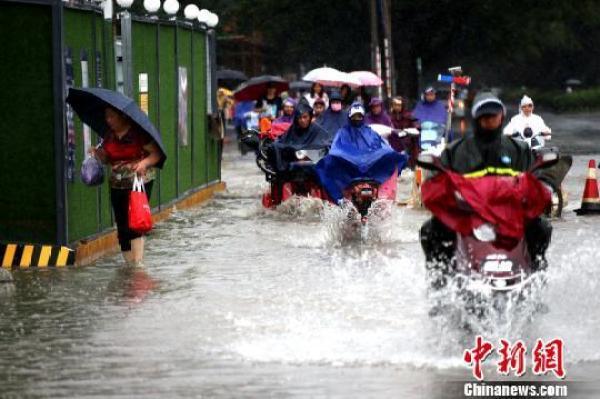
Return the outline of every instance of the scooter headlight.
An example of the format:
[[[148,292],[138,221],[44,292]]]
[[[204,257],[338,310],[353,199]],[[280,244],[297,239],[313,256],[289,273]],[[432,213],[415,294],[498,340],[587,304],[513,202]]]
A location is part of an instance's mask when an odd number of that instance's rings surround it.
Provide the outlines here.
[[[306,151],[302,150],[299,150],[295,152],[296,157],[298,160],[302,160],[306,158],[307,156],[307,155]]]
[[[488,223],[484,223],[478,227],[473,230],[473,234],[479,241],[486,242],[490,242],[496,240],[496,233],[493,226]]]

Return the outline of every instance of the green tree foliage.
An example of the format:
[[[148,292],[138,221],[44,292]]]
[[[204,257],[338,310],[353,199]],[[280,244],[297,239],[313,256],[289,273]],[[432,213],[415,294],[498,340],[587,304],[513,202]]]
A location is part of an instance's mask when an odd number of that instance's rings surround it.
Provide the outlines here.
[[[580,0],[576,2],[556,0],[392,0],[392,23],[395,60],[399,75],[398,84],[402,89],[413,91],[416,80],[415,71],[415,59],[421,56],[427,77],[431,79],[451,65],[460,65],[480,82],[487,85],[522,85],[544,87],[560,87],[565,79],[572,77],[580,78],[587,84],[597,84],[600,65],[600,3],[596,0]],[[300,1],[278,0],[205,0],[200,5],[218,13],[223,21],[227,21],[240,33],[259,32],[269,49],[268,69],[275,72],[297,71],[300,64],[310,68],[325,64],[346,70],[370,68],[370,55],[369,0],[310,0]]]
[[[267,46],[267,69],[272,72],[298,72],[301,64],[308,69],[326,64],[334,67],[348,70],[369,68],[370,64],[368,3],[358,0],[351,1],[337,0],[308,0],[300,2],[294,2],[286,0],[214,0],[203,2],[202,6],[219,14],[222,21],[233,22],[237,33],[249,35],[253,32],[258,32]]]
[[[441,71],[447,66],[461,64],[481,82],[497,85],[527,85],[549,87],[560,85],[566,79],[573,76],[581,78],[588,83],[596,83],[600,50],[596,44],[600,38],[600,3],[593,0],[582,0],[575,3],[561,1],[509,0],[500,1],[488,0],[464,0],[460,1],[434,0],[408,1],[394,1],[394,42],[408,42],[403,55],[414,58],[420,55],[427,70],[431,73]]]

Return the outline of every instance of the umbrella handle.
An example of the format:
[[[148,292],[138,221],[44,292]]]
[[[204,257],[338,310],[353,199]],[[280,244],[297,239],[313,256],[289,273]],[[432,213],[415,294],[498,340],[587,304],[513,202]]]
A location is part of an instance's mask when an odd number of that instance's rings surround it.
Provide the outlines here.
[[[98,150],[102,147],[103,143],[103,140],[102,140],[95,146],[91,148],[95,148],[93,149]],[[95,155],[93,155],[88,151],[86,155],[86,158],[95,157]]]

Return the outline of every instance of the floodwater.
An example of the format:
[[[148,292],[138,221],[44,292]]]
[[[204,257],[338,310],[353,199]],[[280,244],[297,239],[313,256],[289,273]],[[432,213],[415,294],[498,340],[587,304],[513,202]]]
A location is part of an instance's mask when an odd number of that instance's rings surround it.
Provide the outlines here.
[[[271,212],[261,209],[259,198],[265,184],[250,155],[242,158],[233,145],[226,148],[223,167],[228,189],[204,206],[176,213],[171,219],[158,225],[148,241],[145,269],[123,270],[120,255],[107,257],[88,267],[41,271],[14,271],[15,285],[0,285],[0,398],[34,397],[205,397],[209,398],[368,397],[437,398],[449,393],[447,382],[473,379],[462,358],[464,350],[473,346],[476,333],[497,344],[499,338],[522,339],[531,352],[535,340],[561,337],[565,343],[567,378],[579,392],[568,397],[600,397],[600,273],[598,258],[600,219],[576,217],[572,211],[579,206],[589,156],[579,154],[565,184],[571,199],[562,219],[555,221],[546,285],[525,299],[525,310],[504,314],[485,323],[472,320],[468,329],[451,314],[432,317],[428,314],[434,301],[428,294],[417,229],[428,216],[425,211],[393,206],[392,217],[361,238],[343,239],[340,233],[341,211],[310,201],[298,201]],[[492,357],[484,371],[493,380],[495,364]],[[540,380],[529,371],[522,380]],[[452,305],[451,296],[443,296],[444,305]],[[405,195],[408,179],[400,181]],[[546,304],[542,311],[533,305]]]

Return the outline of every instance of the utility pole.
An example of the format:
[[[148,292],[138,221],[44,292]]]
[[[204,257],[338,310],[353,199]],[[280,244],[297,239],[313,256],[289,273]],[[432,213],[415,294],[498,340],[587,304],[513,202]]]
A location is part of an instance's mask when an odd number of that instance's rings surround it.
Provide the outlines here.
[[[381,77],[382,77],[381,59],[379,40],[378,17],[377,8],[378,0],[370,0],[370,16],[371,38],[371,59],[372,69],[374,73]],[[377,91],[379,97],[382,97],[382,88],[378,86]]]
[[[386,97],[390,98],[396,94],[395,70],[394,63],[392,39],[392,30],[390,0],[380,0],[381,4],[383,25],[384,43],[384,55],[385,75]]]

